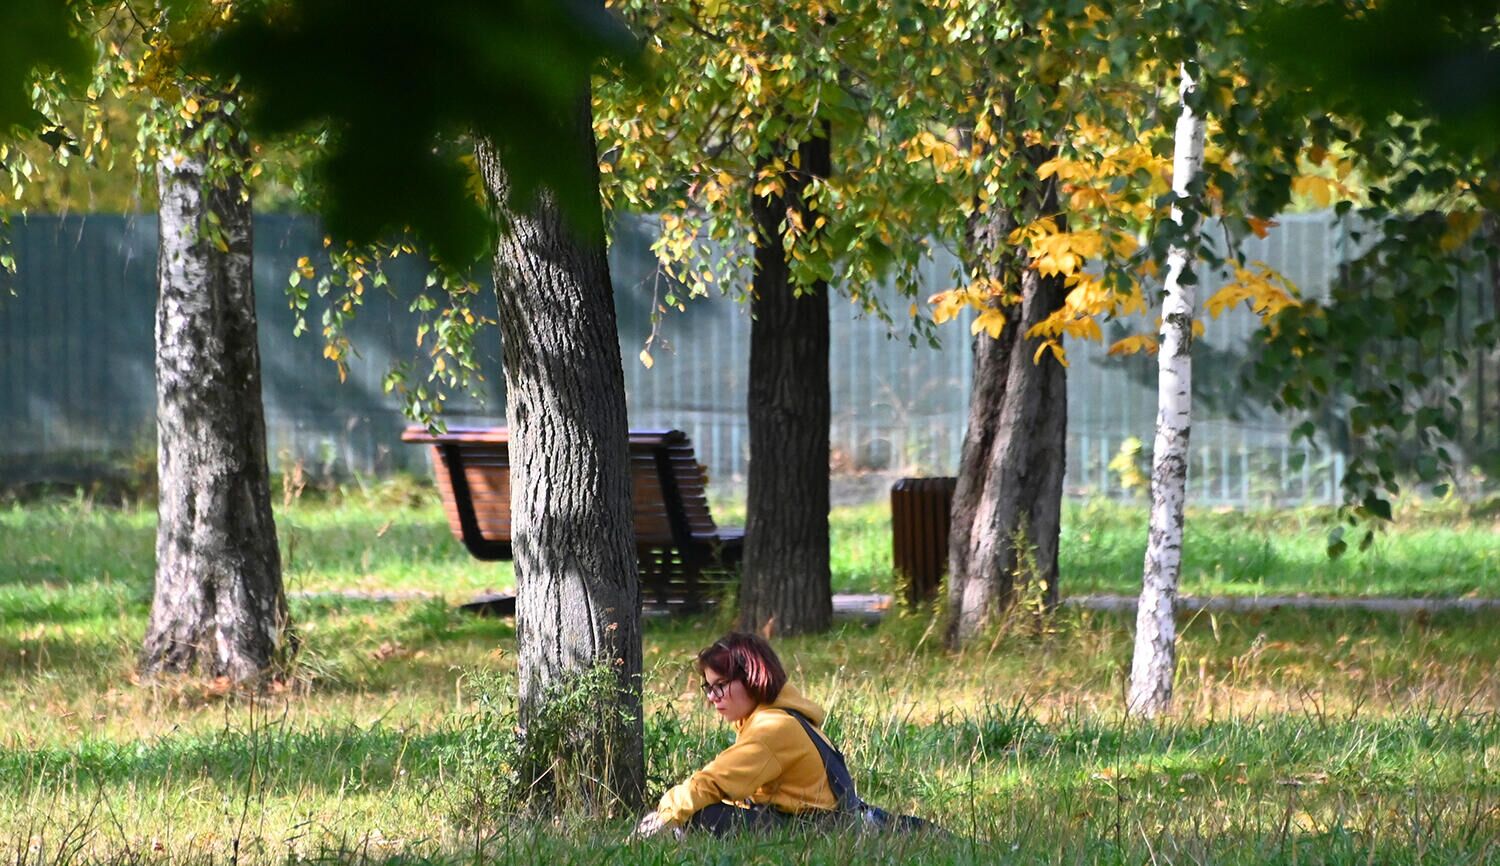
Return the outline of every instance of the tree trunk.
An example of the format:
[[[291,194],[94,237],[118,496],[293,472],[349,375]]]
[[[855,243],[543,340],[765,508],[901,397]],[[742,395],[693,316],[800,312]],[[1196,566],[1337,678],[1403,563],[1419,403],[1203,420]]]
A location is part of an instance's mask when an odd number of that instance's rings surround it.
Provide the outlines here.
[[[640,687],[641,664],[640,601],[632,513],[626,406],[614,300],[602,231],[565,220],[554,194],[543,191],[529,209],[509,214],[496,254],[494,270],[506,378],[510,448],[521,719],[526,732],[571,727],[563,741],[532,739],[527,751],[539,762],[539,790],[561,810],[576,793],[584,810],[598,814],[641,805],[645,780]],[[587,713],[570,721],[557,715],[566,711],[565,693],[601,666],[614,673],[613,693],[588,704]],[[585,93],[576,108],[577,149],[559,156],[598,183],[589,99]],[[481,140],[476,155],[491,196],[502,207],[509,201],[510,183],[493,142]]]
[[[1176,235],[1168,250],[1158,362],[1158,413],[1153,454],[1152,501],[1148,546],[1144,558],[1143,586],[1137,611],[1135,644],[1127,706],[1128,713],[1151,718],[1170,708],[1175,664],[1175,605],[1180,569],[1191,418],[1191,356],[1196,277],[1193,272],[1202,217],[1192,185],[1202,168],[1205,138],[1204,118],[1191,107],[1196,84],[1187,65],[1183,64],[1180,91],[1182,106],[1175,130],[1173,188],[1177,202],[1170,213]]]
[[[1063,305],[1067,293],[1062,277],[1044,276],[1027,266],[1021,253],[1006,249],[1008,235],[1016,226],[1015,216],[998,209],[971,219],[968,242],[978,275],[982,271],[1008,285],[1020,284],[1022,304],[1005,310],[1008,319],[998,338],[982,332],[974,338],[974,380],[951,517],[949,545],[949,617],[946,642],[958,649],[996,615],[1014,605],[1024,582],[1037,581],[1041,601],[1049,610],[1058,602],[1058,547],[1066,433],[1066,369],[1050,352],[1036,359],[1039,340],[1025,338],[1024,333]],[[1055,189],[1048,183],[1035,207],[1022,210],[1057,213]]]
[[[214,153],[192,143],[164,153],[156,169],[160,196],[156,346],[159,499],[155,591],[140,664],[142,675],[194,672],[239,682],[259,677],[281,658],[288,647],[289,621],[270,499],[253,284],[251,203],[239,176],[208,177],[206,165],[224,157],[243,164],[244,144],[236,140],[230,153]]]
[[[750,453],[748,478],[746,539],[740,593],[740,626],[769,633],[792,634],[822,631],[830,626],[832,613],[829,553],[829,474],[831,403],[829,387],[829,303],[827,282],[820,280],[809,286],[793,286],[781,229],[789,208],[801,208],[805,226],[813,226],[813,216],[803,207],[802,192],[809,177],[827,177],[831,169],[829,141],[825,134],[798,147],[803,174],[788,176],[785,195],[756,196],[751,204],[755,223],[755,268],[751,306],[750,372],[747,405]]]

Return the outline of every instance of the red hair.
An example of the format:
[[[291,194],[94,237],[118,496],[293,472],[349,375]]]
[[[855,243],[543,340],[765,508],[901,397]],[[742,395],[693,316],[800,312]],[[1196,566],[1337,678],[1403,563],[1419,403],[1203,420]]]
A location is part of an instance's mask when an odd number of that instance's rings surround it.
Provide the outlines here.
[[[699,653],[695,664],[701,675],[708,667],[723,675],[727,681],[739,680],[744,683],[747,693],[759,703],[769,704],[775,701],[787,680],[786,673],[777,655],[766,640],[757,635],[733,631]]]

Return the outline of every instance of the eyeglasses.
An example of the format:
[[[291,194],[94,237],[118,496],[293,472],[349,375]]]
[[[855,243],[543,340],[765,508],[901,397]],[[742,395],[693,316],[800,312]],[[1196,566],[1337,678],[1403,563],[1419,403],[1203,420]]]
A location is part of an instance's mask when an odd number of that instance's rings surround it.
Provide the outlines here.
[[[715,701],[722,699],[734,681],[731,679],[715,683],[703,682],[701,688],[708,700]]]

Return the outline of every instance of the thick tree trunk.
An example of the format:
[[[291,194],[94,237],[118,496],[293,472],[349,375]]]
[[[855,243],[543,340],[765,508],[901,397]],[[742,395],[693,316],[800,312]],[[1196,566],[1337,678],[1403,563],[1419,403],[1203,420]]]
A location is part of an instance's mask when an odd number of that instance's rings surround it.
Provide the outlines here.
[[[640,694],[641,657],[640,600],[633,528],[625,394],[613,294],[602,232],[564,220],[554,196],[544,191],[530,209],[509,214],[497,251],[494,268],[506,380],[513,498],[512,509],[522,725],[532,731],[564,725],[572,728],[563,742],[532,742],[527,746],[541,763],[540,790],[556,797],[556,808],[568,806],[561,798],[578,794],[583,808],[596,813],[640,806],[645,781]],[[615,673],[613,693],[571,722],[557,717],[563,693],[601,666]],[[577,107],[577,149],[557,156],[598,181],[589,102],[585,95]],[[477,159],[493,200],[504,206],[511,188],[499,153],[488,140],[477,144]]]
[[[740,625],[753,630],[789,634],[823,631],[830,625],[832,612],[829,555],[829,471],[831,404],[829,388],[829,301],[826,281],[800,287],[792,285],[782,234],[788,208],[801,208],[801,193],[808,177],[827,177],[831,167],[829,140],[822,136],[799,147],[802,176],[791,176],[784,196],[755,197],[752,204],[756,232],[748,400],[750,454],[747,499],[747,525],[740,594]],[[812,227],[812,215],[805,214],[804,224]]]
[[[961,647],[994,616],[1012,606],[1022,588],[1018,580],[1042,582],[1041,599],[1050,610],[1058,601],[1057,559],[1067,418],[1065,369],[1049,351],[1037,360],[1038,340],[1023,337],[1030,328],[1062,306],[1067,293],[1061,277],[1045,277],[1027,266],[1021,253],[1006,249],[1007,236],[1015,226],[1012,216],[996,210],[971,222],[969,242],[976,268],[990,269],[997,280],[1021,287],[1022,305],[1006,308],[1007,322],[997,339],[982,333],[974,338],[974,381],[951,518],[949,546],[949,617],[946,640],[951,648]],[[1037,211],[1057,212],[1055,193],[1049,184]]]
[[[1143,586],[1137,611],[1135,642],[1127,712],[1150,718],[1168,709],[1171,702],[1175,664],[1175,605],[1180,569],[1191,418],[1192,328],[1196,279],[1193,273],[1202,215],[1188,203],[1197,199],[1189,188],[1202,169],[1205,133],[1203,117],[1190,106],[1196,83],[1185,65],[1180,88],[1182,107],[1175,131],[1173,189],[1177,199],[1171,214],[1177,235],[1168,251],[1159,351],[1158,416],[1153,454],[1152,499],[1148,545],[1144,560]]]
[[[239,177],[206,178],[206,165],[221,155],[186,149],[165,152],[157,167],[160,204],[156,349],[159,494],[155,591],[140,664],[143,675],[194,672],[241,682],[264,674],[283,654],[290,632],[269,490],[252,270],[252,209]],[[230,158],[242,161],[245,149],[237,144]]]

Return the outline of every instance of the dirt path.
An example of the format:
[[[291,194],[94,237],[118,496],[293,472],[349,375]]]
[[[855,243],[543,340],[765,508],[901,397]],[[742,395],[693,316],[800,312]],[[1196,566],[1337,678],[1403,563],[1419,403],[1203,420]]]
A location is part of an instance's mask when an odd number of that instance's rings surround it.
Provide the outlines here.
[[[1269,611],[1283,608],[1313,610],[1356,610],[1404,615],[1453,611],[1479,612],[1500,610],[1500,598],[1334,598],[1282,595],[1247,597],[1217,596],[1182,596],[1176,600],[1177,609],[1188,613],[1201,610],[1237,612]],[[418,601],[441,597],[439,593],[422,590],[328,590],[291,592],[289,598],[309,600],[334,599],[381,602]],[[834,617],[878,621],[891,606],[893,597],[883,594],[835,594],[833,598]],[[1098,611],[1123,612],[1134,610],[1138,599],[1134,596],[1107,594],[1064,597],[1062,605]]]
[[[1457,610],[1473,612],[1500,609],[1500,598],[1333,598],[1284,595],[1250,597],[1214,596],[1181,596],[1176,601],[1177,609],[1187,611],[1267,611],[1281,608],[1319,610],[1354,610],[1411,615],[1421,612],[1433,613]],[[1091,610],[1110,611],[1133,611],[1138,603],[1135,596],[1101,594],[1065,597],[1062,604]]]

